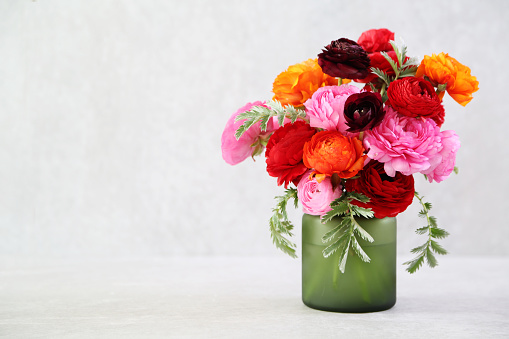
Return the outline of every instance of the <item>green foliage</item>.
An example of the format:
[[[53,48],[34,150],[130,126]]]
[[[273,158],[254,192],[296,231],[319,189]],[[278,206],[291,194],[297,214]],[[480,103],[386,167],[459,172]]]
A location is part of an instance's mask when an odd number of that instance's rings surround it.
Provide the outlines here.
[[[418,60],[414,58],[410,58],[405,61],[407,51],[407,47],[404,45],[400,48],[396,45],[394,41],[390,41],[396,55],[397,61],[393,60],[386,52],[381,52],[381,54],[386,60],[390,65],[394,72],[394,76],[390,76],[380,69],[371,67],[372,74],[373,72],[376,76],[383,81],[384,85],[380,91],[382,98],[386,99],[386,90],[392,81],[400,78],[414,76],[418,67],[417,66]],[[370,85],[375,92],[374,86],[373,86],[370,82]]]
[[[236,117],[235,121],[245,120],[241,126],[236,130],[235,135],[237,140],[252,126],[258,122],[260,122],[262,131],[266,131],[269,119],[273,117],[277,117],[279,125],[282,126],[285,118],[289,118],[293,124],[299,117],[303,119],[307,116],[303,109],[297,109],[289,104],[285,109],[279,101],[273,100],[266,103],[268,107],[260,106],[254,106],[248,111],[241,113]]]
[[[341,217],[339,224],[330,231],[323,235],[322,242],[326,243],[333,242],[322,251],[323,255],[326,259],[337,251],[341,252],[338,264],[339,270],[344,274],[348,255],[351,249],[365,262],[370,262],[370,258],[361,247],[358,241],[357,236],[369,242],[375,241],[357,222],[354,217],[359,216],[370,218],[374,217],[374,213],[369,209],[362,208],[352,204],[351,201],[355,200],[363,202],[368,202],[369,198],[361,194],[353,192],[345,192],[342,196],[331,203],[332,210],[322,216],[321,223],[329,222],[336,217]]]
[[[417,234],[422,235],[428,233],[428,240],[422,245],[411,250],[411,253],[418,255],[413,259],[404,263],[404,265],[408,265],[407,270],[410,274],[416,272],[422,265],[425,259],[430,268],[438,265],[438,263],[434,253],[441,255],[447,254],[447,252],[435,239],[443,239],[449,235],[449,233],[443,229],[438,228],[437,221],[435,217],[428,215],[432,207],[432,204],[428,202],[424,202],[417,192],[415,192],[415,196],[419,201],[423,209],[419,213],[419,217],[427,219],[427,225],[416,230]]]
[[[273,210],[273,214],[269,221],[271,237],[275,246],[287,254],[296,259],[296,245],[287,238],[293,236],[291,232],[294,228],[291,222],[289,221],[286,208],[290,199],[293,199],[295,207],[298,207],[298,203],[297,190],[294,188],[290,188],[285,191],[285,195],[276,197],[277,205]]]

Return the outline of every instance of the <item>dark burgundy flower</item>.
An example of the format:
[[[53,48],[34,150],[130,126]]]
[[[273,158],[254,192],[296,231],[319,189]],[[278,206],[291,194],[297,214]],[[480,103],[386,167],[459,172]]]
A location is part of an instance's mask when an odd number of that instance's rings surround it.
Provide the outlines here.
[[[276,130],[267,143],[265,155],[266,157],[267,171],[271,177],[278,177],[277,184],[281,186],[284,182],[285,188],[292,182],[297,185],[302,175],[307,171],[307,167],[303,164],[303,151],[304,145],[316,132],[316,130],[303,121],[297,121],[293,124],[289,123]]]
[[[345,38],[341,38],[332,42],[326,46],[318,56],[318,63],[321,67],[324,73],[330,76],[351,79],[359,79],[364,78],[369,75],[369,70],[370,60],[365,50],[354,41]]]
[[[370,92],[363,92],[350,95],[347,99],[344,106],[344,115],[346,123],[349,128],[347,131],[353,133],[362,131],[376,127],[383,119],[385,114],[383,106],[383,102],[381,96],[377,91],[376,93]]]
[[[394,33],[387,29],[384,28],[380,29],[373,29],[363,32],[359,38],[357,42],[366,52],[371,53],[385,51],[392,51],[393,49],[392,45],[388,42],[391,40],[394,40]]]
[[[406,176],[397,171],[394,177],[389,177],[384,170],[384,166],[382,163],[372,160],[363,169],[360,173],[360,177],[356,179],[347,180],[346,185],[346,190],[361,193],[371,199],[368,203],[363,203],[354,200],[352,203],[358,206],[372,209],[376,218],[393,217],[406,210],[412,202],[414,195],[414,180],[412,175]]]
[[[445,112],[440,99],[436,93],[434,88],[431,83],[422,78],[410,77],[405,77],[391,82],[387,91],[388,101],[393,108],[399,113],[411,117],[418,117],[431,118],[436,122],[439,127],[443,124]]]

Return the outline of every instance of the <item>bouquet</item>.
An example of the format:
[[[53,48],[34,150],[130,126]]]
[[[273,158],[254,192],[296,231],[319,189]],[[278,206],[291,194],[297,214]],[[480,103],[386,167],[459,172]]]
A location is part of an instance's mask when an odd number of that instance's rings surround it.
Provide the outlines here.
[[[430,267],[438,265],[435,255],[448,253],[437,241],[449,235],[447,231],[438,227],[436,219],[430,215],[431,204],[427,202],[415,191],[413,174],[421,173],[430,182],[440,182],[456,171],[455,160],[460,144],[458,135],[452,130],[440,130],[446,118],[442,100],[446,92],[463,107],[472,100],[472,94],[478,90],[478,82],[468,68],[446,53],[427,55],[421,61],[408,57],[406,46],[396,46],[393,33],[387,29],[373,29],[362,33],[357,42],[344,38],[333,41],[322,50],[317,57],[292,66],[277,76],[273,84],[274,98],[270,101],[249,103],[233,114],[227,123],[222,136],[222,156],[232,166],[264,152],[268,175],[277,178],[277,184],[285,188],[285,194],[276,198],[278,202],[269,221],[272,241],[280,249],[295,258],[295,245],[290,240],[293,226],[287,215],[286,206],[292,199],[296,208],[300,200],[304,213],[320,216],[323,223],[341,216],[341,222],[322,239],[330,244],[322,253],[326,257],[340,250],[339,270],[344,273],[348,253],[352,250],[364,261],[369,262],[369,258],[358,243],[358,236],[372,243],[373,239],[357,222],[356,217],[373,218],[394,217],[407,209],[415,197],[422,207],[419,216],[425,219],[426,225],[415,232],[426,236],[426,243],[411,250],[417,257],[405,263],[409,272],[413,273],[421,267],[425,260]]]

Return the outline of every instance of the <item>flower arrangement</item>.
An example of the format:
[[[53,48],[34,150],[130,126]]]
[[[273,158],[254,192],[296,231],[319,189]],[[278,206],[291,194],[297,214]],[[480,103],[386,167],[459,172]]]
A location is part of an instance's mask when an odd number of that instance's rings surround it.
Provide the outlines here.
[[[325,257],[340,250],[339,270],[343,273],[350,248],[365,262],[370,260],[357,241],[358,237],[371,242],[373,238],[357,223],[355,217],[376,218],[394,217],[407,209],[415,197],[423,208],[418,214],[426,220],[426,226],[416,229],[418,234],[427,234],[427,242],[411,251],[417,256],[406,263],[408,272],[413,273],[421,267],[425,260],[431,268],[437,265],[435,254],[447,254],[446,250],[436,241],[449,235],[429,213],[431,206],[415,191],[413,174],[422,173],[429,182],[440,182],[456,171],[455,160],[460,144],[458,135],[452,130],[440,130],[446,115],[441,101],[446,92],[463,107],[472,100],[472,94],[478,90],[478,82],[469,69],[447,54],[425,56],[421,62],[407,56],[407,46],[398,47],[394,42],[394,33],[386,29],[373,29],[362,33],[357,42],[344,38],[333,41],[322,50],[317,59],[310,59],[292,66],[277,76],[273,85],[274,98],[270,101],[250,103],[239,109],[228,121],[222,136],[222,154],[225,161],[232,165],[265,152],[268,175],[277,178],[277,184],[286,188],[285,195],[277,197],[277,205],[269,222],[273,241],[278,248],[295,258],[295,245],[289,240],[293,227],[287,215],[286,206],[292,198],[297,208],[300,200],[304,213],[320,216],[323,224],[339,216],[342,220],[336,228],[324,235],[323,240],[331,243],[323,252]]]

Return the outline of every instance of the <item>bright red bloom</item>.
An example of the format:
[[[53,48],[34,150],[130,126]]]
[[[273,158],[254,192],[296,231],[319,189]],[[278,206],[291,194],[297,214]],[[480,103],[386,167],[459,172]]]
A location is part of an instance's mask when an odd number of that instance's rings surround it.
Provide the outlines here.
[[[423,78],[409,77],[405,77],[391,82],[387,90],[388,100],[391,106],[399,113],[411,117],[418,117],[431,118],[436,122],[438,126],[441,126],[445,112],[440,99],[436,93],[432,84]]]
[[[395,177],[390,177],[385,173],[383,164],[372,159],[364,168],[360,173],[360,178],[346,181],[346,190],[361,193],[371,199],[368,203],[363,203],[353,200],[351,203],[361,207],[372,209],[376,218],[394,217],[398,214],[406,210],[412,202],[414,195],[414,180],[412,175],[406,176],[397,171]]]
[[[385,51],[392,51],[393,49],[392,45],[388,42],[391,40],[394,40],[394,33],[387,29],[384,28],[380,29],[373,29],[363,32],[359,38],[357,42],[366,52],[371,53]]]
[[[303,149],[304,145],[316,132],[316,130],[303,121],[297,121],[293,124],[289,123],[276,130],[267,143],[265,155],[266,157],[267,171],[270,176],[278,178],[277,182],[278,186],[284,184],[286,189],[290,181],[297,185],[302,175],[307,171],[307,167],[303,164]]]

